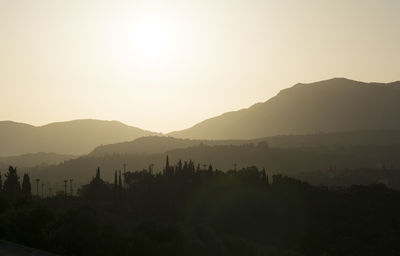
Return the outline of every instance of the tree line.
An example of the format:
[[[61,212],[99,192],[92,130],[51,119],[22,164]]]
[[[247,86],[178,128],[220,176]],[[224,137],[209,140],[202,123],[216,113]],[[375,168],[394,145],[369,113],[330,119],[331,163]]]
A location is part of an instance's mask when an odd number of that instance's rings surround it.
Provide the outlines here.
[[[31,187],[30,176],[26,173],[23,174],[22,184],[21,185],[20,178],[17,173],[17,168],[12,166],[9,166],[8,172],[4,175],[5,180],[3,184],[3,180],[1,172],[0,174],[0,192],[4,193],[8,198],[14,199],[20,197],[30,197],[31,195]]]
[[[309,255],[313,256],[330,255],[398,255],[400,247],[400,192],[380,184],[342,188],[330,188],[312,185],[287,176],[269,174],[268,170],[252,166],[224,171],[214,168],[212,164],[200,165],[190,160],[171,164],[167,156],[162,170],[155,173],[153,164],[142,170],[115,171],[113,182],[104,181],[101,168],[94,169],[91,181],[80,189],[75,197],[63,193],[47,198],[23,195],[23,178],[21,185],[15,167],[10,168],[7,174],[3,175],[2,190],[0,194],[0,238],[65,255],[206,255],[231,256],[252,255],[256,256],[271,255]]]

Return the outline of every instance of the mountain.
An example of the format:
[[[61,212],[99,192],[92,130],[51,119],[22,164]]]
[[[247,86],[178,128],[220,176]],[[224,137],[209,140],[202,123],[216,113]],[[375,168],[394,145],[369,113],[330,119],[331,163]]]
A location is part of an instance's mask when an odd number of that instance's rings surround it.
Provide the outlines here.
[[[209,140],[181,139],[172,137],[152,136],[141,137],[132,141],[99,146],[90,153],[91,156],[98,156],[120,154],[153,154],[164,153],[170,150],[179,149],[202,145],[208,146],[225,145],[235,145],[256,144],[260,142],[266,142],[271,147],[319,147],[340,146],[371,145],[383,145],[400,144],[400,129],[395,129],[391,130],[372,130],[330,133],[320,133],[316,134],[275,136],[248,140]]]
[[[307,84],[297,84],[290,88],[281,91],[274,97],[263,103],[255,104],[249,108],[227,113],[204,121],[188,129],[172,132],[169,136],[180,138],[205,139],[250,139],[277,135],[306,134],[324,132],[333,132],[363,130],[392,129],[400,128],[400,82],[386,83],[365,83],[342,78],[333,79]]]
[[[106,121],[100,120],[84,119],[65,122],[59,122],[37,127],[31,125],[9,121],[0,121],[0,156],[4,156],[19,155],[28,153],[47,152],[54,152],[60,154],[71,154],[73,155],[86,154],[100,144],[107,144],[125,141],[129,141],[142,136],[156,135],[156,133],[151,132],[132,127],[116,121]]]

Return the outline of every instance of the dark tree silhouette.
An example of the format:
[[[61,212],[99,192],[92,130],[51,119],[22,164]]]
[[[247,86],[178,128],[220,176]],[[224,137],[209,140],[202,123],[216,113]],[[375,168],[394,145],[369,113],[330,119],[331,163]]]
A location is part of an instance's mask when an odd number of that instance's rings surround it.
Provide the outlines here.
[[[2,180],[2,176],[0,172],[0,193],[2,191],[3,187]]]
[[[180,159],[177,166],[177,170],[178,172],[183,170],[181,169],[183,168],[182,166],[182,162]]]
[[[25,173],[23,177],[22,187],[22,191],[23,195],[27,196],[31,196],[31,186],[30,179],[29,175]]]
[[[111,194],[112,188],[108,183],[101,179],[100,170],[99,166],[96,171],[96,175],[89,184],[82,186],[80,193],[83,197],[93,201],[98,201],[107,198],[112,198],[112,192]]]
[[[120,190],[122,187],[122,180],[121,171],[119,171],[119,185],[118,183]]]
[[[116,190],[118,186],[118,178],[117,171],[115,171],[114,178],[114,189]]]
[[[98,166],[96,173],[96,179],[99,180],[100,178],[100,169]]]
[[[207,164],[196,172],[193,161],[182,161],[182,166],[166,164],[168,171],[152,174],[150,170],[128,171],[124,175],[124,187],[119,189],[118,171],[114,175],[114,184],[102,181],[99,168],[89,185],[83,186],[79,196],[72,198],[57,196],[49,200],[25,200],[21,203],[4,204],[0,194],[0,236],[27,245],[53,251],[62,255],[88,256],[93,255],[189,255],[198,256],[207,254],[211,256],[252,255],[256,256],[267,255],[315,256],[328,255],[397,255],[400,250],[400,209],[399,205],[400,191],[387,188],[383,185],[354,186],[343,189],[313,186],[296,179],[280,175],[271,176],[273,182],[267,186],[268,178],[266,170],[251,166],[223,172],[214,167],[209,170]]]
[[[174,171],[173,167],[171,167],[169,163],[169,158],[167,154],[166,159],[166,163],[164,171],[165,176],[172,176]]]
[[[268,184],[268,179],[265,168],[263,168],[261,172],[261,181],[264,183]]]
[[[8,172],[5,176],[6,178],[4,182],[4,190],[7,196],[11,198],[14,198],[18,196],[21,190],[20,185],[19,178],[17,174],[17,169],[12,167],[13,166],[9,166],[9,168]]]

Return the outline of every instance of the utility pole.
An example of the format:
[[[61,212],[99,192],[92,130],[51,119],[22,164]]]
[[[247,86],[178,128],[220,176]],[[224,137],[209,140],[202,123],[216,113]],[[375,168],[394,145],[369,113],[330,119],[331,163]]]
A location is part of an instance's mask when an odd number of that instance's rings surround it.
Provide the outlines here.
[[[37,196],[39,196],[39,183],[40,179],[36,179],[37,189]]]
[[[73,184],[72,186],[73,179],[68,180],[70,181],[70,193],[72,197],[73,195]]]
[[[154,165],[152,162],[149,166],[149,173],[152,174],[154,166]]]
[[[65,196],[67,196],[67,184],[68,180],[64,180],[64,188]]]

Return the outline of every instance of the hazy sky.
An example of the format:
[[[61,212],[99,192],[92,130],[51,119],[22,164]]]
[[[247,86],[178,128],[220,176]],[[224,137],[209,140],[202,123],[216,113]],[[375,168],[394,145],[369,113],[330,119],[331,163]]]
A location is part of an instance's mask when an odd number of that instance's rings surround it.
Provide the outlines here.
[[[274,96],[279,90],[299,82],[310,82],[337,77],[366,81],[388,82],[400,79],[400,0],[311,0],[307,1],[229,0],[225,1],[213,0],[174,0],[146,1],[122,0],[0,0],[0,120],[12,120],[39,125],[51,122],[83,118],[94,118],[119,121],[145,129],[164,132],[186,128],[204,119],[229,111],[246,107]]]

